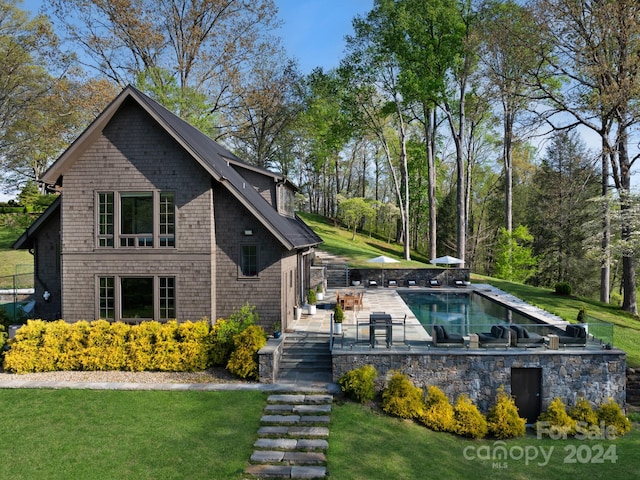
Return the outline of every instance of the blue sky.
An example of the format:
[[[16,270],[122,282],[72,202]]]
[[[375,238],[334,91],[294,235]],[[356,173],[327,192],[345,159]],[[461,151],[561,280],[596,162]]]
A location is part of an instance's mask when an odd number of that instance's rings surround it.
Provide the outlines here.
[[[351,21],[357,15],[364,15],[373,8],[373,0],[273,0],[279,10],[279,16],[283,24],[279,33],[290,56],[295,57],[298,61],[302,74],[309,74],[315,67],[322,66],[325,70],[338,66],[340,60],[343,56],[345,44],[344,37],[352,32]],[[22,8],[36,12],[42,3],[42,0],[23,0]]]
[[[310,73],[312,69],[318,66],[328,69],[338,66],[340,60],[343,56],[345,44],[344,37],[352,33],[351,21],[357,15],[364,15],[373,8],[373,0],[274,0],[280,11],[280,17],[284,23],[280,33],[288,53],[299,61],[299,65],[303,74]]]

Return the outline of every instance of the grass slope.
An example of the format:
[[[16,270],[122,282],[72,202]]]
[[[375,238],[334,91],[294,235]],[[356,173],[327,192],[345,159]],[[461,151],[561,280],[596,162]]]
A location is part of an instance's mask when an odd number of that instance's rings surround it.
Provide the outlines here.
[[[533,433],[521,438],[499,442],[492,440],[468,440],[449,434],[433,432],[418,424],[379,414],[364,406],[353,403],[345,403],[332,408],[331,437],[328,454],[328,470],[333,478],[354,480],[401,479],[411,480],[423,478],[456,479],[554,480],[577,478],[620,480],[636,477],[640,459],[640,432],[636,423],[631,433],[614,440],[562,440],[538,439]],[[509,456],[504,461],[491,458],[497,444],[505,446]],[[542,446],[549,460],[546,464],[541,451]]]
[[[528,285],[514,283],[473,274],[472,281],[489,283],[530,303],[554,314],[568,321],[575,321],[580,308],[585,308],[587,314],[614,324],[614,346],[627,351],[627,362],[629,366],[640,366],[640,319],[630,315],[615,306],[584,298],[559,296],[549,289],[533,287]],[[400,259],[403,255],[402,245],[388,243],[382,240],[359,234],[352,240],[352,233],[332,223],[324,217],[317,215],[299,214],[324,241],[320,249],[346,257],[351,265],[358,267],[372,267],[365,260],[380,255],[387,255]],[[412,257],[415,261],[393,264],[389,267],[416,268],[433,267],[424,256],[412,253]]]

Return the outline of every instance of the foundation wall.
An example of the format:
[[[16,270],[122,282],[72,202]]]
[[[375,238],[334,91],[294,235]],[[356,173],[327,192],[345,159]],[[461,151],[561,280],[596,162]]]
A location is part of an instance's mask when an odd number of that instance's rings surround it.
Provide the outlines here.
[[[368,354],[334,351],[332,357],[334,383],[345,372],[369,364],[375,366],[379,373],[376,386],[381,390],[391,371],[399,371],[409,376],[413,384],[426,390],[428,386],[435,385],[444,391],[452,403],[462,393],[467,394],[485,414],[494,401],[497,389],[503,385],[507,393],[511,393],[511,379],[512,369],[541,368],[541,407],[544,412],[553,398],[559,397],[568,405],[574,405],[580,396],[598,405],[611,398],[624,408],[626,400],[626,354],[619,350],[588,352],[570,352],[564,351],[560,352],[514,353],[486,352],[471,354],[464,352],[438,352],[420,353],[372,352]]]

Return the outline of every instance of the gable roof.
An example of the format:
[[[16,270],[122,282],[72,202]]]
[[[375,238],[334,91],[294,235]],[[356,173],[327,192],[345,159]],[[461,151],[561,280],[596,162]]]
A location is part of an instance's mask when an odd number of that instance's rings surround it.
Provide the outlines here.
[[[266,171],[248,165],[228,150],[129,84],[71,145],[45,173],[42,178],[45,183],[55,184],[73,164],[82,153],[104,129],[123,104],[129,99],[137,103],[217,181],[247,208],[288,250],[314,246],[323,241],[298,217],[293,218],[280,215],[231,165],[240,166],[256,171]],[[285,178],[279,175],[269,172],[275,178]]]
[[[59,195],[36,220],[30,225],[14,243],[12,246],[13,249],[29,249],[33,247],[33,241],[35,234],[46,221],[55,214],[57,213],[60,205],[60,197]]]

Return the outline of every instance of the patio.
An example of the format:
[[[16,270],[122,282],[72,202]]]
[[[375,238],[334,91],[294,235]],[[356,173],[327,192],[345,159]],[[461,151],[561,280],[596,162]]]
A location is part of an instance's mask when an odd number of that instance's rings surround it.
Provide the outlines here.
[[[532,398],[538,399],[537,411],[546,408],[553,398],[558,397],[573,405],[579,395],[598,405],[611,397],[623,407],[626,399],[625,352],[593,340],[580,347],[561,346],[556,350],[543,345],[530,348],[522,346],[480,347],[470,344],[468,335],[463,346],[434,346],[431,338],[398,293],[400,288],[365,288],[361,309],[345,311],[342,335],[332,335],[332,374],[334,383],[346,372],[365,365],[374,365],[379,373],[378,381],[382,383],[390,371],[397,370],[407,373],[416,385],[425,388],[429,385],[437,385],[452,399],[465,392],[484,412],[493,400],[494,393],[502,385],[516,396],[519,388],[526,392],[537,392]],[[534,322],[539,321],[563,327],[568,322],[488,285],[475,284],[463,287],[439,287],[438,292],[469,290],[525,313]],[[304,315],[289,328],[296,332],[313,332],[329,334],[331,330],[331,317],[336,299],[335,291],[328,291],[325,304],[319,304],[315,315]],[[370,334],[370,315],[375,312],[390,315],[392,323],[392,343],[387,347],[385,335],[376,336],[372,345]],[[524,386],[522,378],[527,378],[529,383]]]

